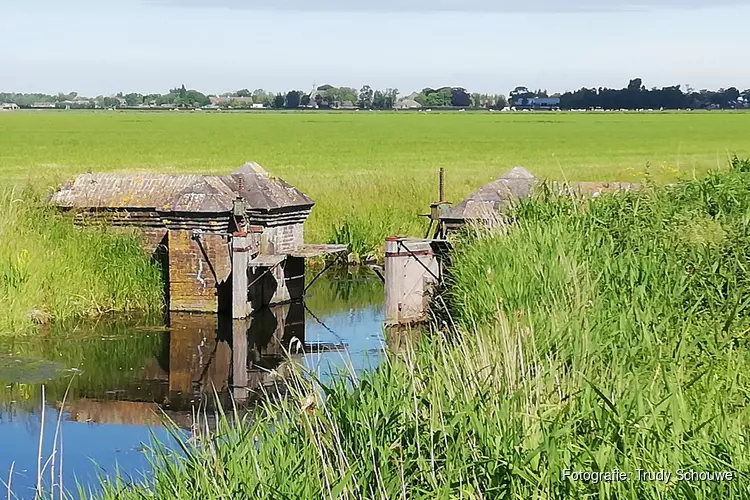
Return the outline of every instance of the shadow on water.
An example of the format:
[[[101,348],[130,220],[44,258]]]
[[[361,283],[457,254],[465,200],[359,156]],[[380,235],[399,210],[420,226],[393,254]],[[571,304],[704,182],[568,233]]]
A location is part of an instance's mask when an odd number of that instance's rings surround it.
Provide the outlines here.
[[[122,473],[136,474],[147,466],[142,444],[151,442],[152,432],[158,439],[169,439],[166,431],[160,427],[164,413],[182,428],[192,428],[195,411],[213,406],[216,391],[222,404],[250,404],[263,394],[284,394],[284,376],[290,363],[299,363],[325,380],[346,365],[358,371],[375,368],[383,353],[383,287],[377,278],[343,270],[316,281],[304,303],[286,304],[257,312],[251,319],[241,321],[209,315],[173,313],[165,317],[108,317],[93,321],[53,325],[33,338],[5,339],[0,346],[0,466],[0,479],[7,481],[9,469],[14,466],[13,493],[20,498],[33,497],[39,436],[41,429],[41,385],[45,386],[45,448],[50,450],[59,410],[63,412],[64,471],[66,484],[72,487],[76,478],[89,484],[98,473],[111,473],[116,465]],[[6,496],[5,485],[0,486],[0,496]],[[60,406],[69,387],[65,407]]]

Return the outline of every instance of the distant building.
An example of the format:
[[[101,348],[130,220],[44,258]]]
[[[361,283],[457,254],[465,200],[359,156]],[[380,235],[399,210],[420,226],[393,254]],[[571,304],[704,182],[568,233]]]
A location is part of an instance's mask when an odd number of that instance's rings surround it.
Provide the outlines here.
[[[59,106],[63,106],[67,109],[74,108],[84,108],[93,107],[93,103],[89,99],[83,98],[76,98],[78,99],[59,101],[55,107]]]
[[[560,97],[549,97],[545,98],[539,97],[534,97],[532,98],[519,98],[515,100],[514,105],[517,109],[548,110],[559,109],[560,105]]]
[[[247,106],[249,107],[253,105],[253,101],[252,97],[218,96],[210,96],[209,99],[212,105],[217,106],[226,106],[236,104],[242,106]]]
[[[55,108],[55,103],[49,102],[35,102],[29,107],[34,108],[47,108],[47,109],[51,108]]]
[[[394,109],[400,109],[404,110],[409,109],[419,109],[423,106],[414,99],[409,98],[405,98],[397,101],[394,105]]]

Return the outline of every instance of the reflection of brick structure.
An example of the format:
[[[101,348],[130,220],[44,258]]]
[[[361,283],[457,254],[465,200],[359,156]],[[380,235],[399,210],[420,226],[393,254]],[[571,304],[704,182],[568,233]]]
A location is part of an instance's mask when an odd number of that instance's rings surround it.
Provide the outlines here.
[[[122,425],[161,425],[163,421],[159,406],[155,403],[123,401],[101,401],[86,399],[78,399],[67,404],[64,410],[68,412],[70,421],[81,422],[104,423]]]
[[[247,317],[252,309],[302,298],[304,291],[304,258],[346,250],[345,246],[304,245],[304,224],[314,204],[311,199],[282,180],[272,176],[256,163],[248,163],[234,173],[224,176],[137,174],[83,174],[63,186],[52,196],[52,203],[64,210],[73,212],[77,223],[103,222],[115,227],[134,227],[139,230],[144,249],[159,256],[168,266],[169,288],[169,310],[176,311],[209,312],[231,311],[235,318]]]
[[[226,389],[229,376],[231,359],[231,350],[226,341],[219,340],[219,323],[217,315],[199,314],[173,313],[170,316],[169,380],[169,393],[189,396],[194,393],[194,383],[204,387],[210,392],[214,386],[218,392]]]
[[[195,423],[193,418],[196,414],[201,422],[206,414],[210,417],[217,400],[228,408],[233,403],[251,402],[267,394],[284,395],[287,391],[293,365],[301,363],[303,353],[343,350],[344,344],[305,343],[305,307],[300,301],[261,309],[250,318],[233,320],[220,315],[173,312],[169,314],[169,341],[157,352],[148,351],[150,356],[137,364],[142,367],[132,372],[133,377],[113,391],[105,380],[100,387],[83,388],[65,402],[65,410],[73,421],[137,425],[160,425],[164,413],[179,426],[189,428]]]

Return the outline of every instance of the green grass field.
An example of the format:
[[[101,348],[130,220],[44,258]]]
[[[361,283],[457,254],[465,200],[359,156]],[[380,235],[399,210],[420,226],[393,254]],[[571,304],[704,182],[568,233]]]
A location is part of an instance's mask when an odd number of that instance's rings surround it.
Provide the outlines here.
[[[98,231],[82,233],[41,205],[41,195],[69,176],[86,171],[129,171],[226,173],[253,159],[310,195],[317,203],[306,229],[308,242],[348,243],[357,257],[380,254],[384,238],[391,234],[422,235],[427,222],[419,217],[437,197],[437,171],[446,168],[448,200],[455,202],[515,165],[523,165],[541,177],[575,180],[639,180],[649,163],[654,180],[667,181],[726,166],[729,153],[750,156],[750,113],[562,114],[438,113],[247,113],[23,112],[0,114],[0,306],[5,312],[0,318],[0,333],[27,328],[35,310],[53,319],[108,311],[159,307],[159,275],[132,243],[124,242]],[[30,182],[32,191],[18,189]]]
[[[726,164],[728,151],[750,156],[750,113],[564,114],[419,113],[240,113],[230,114],[101,112],[97,113],[57,112],[0,114],[0,183],[17,184],[29,179],[51,185],[77,172],[110,170],[169,172],[225,173],[252,159],[309,194],[318,203],[308,226],[309,241],[349,240],[358,252],[370,252],[390,233],[419,234],[425,221],[414,216],[418,212],[425,213],[437,194],[437,172],[440,166],[446,168],[448,200],[455,202],[513,166],[521,164],[539,176],[575,180],[638,180],[649,162],[656,180],[669,180]]]

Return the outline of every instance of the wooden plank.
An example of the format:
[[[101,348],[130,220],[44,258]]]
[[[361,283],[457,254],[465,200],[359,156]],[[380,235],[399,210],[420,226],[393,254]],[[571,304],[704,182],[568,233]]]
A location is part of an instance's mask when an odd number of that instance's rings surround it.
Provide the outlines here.
[[[278,265],[282,262],[287,258],[287,254],[260,254],[250,261],[248,264],[249,267],[270,267]]]
[[[304,258],[311,258],[340,253],[348,251],[348,245],[320,244],[306,244],[288,253],[290,256]]]

